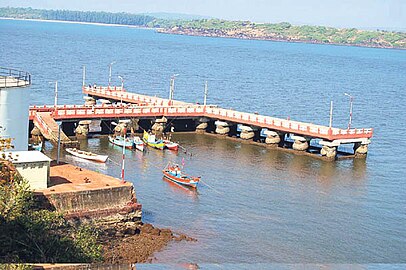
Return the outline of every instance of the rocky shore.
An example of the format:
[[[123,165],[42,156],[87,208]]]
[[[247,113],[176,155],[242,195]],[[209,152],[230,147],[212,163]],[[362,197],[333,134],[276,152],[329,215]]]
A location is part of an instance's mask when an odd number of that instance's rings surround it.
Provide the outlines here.
[[[156,30],[158,33],[169,34],[210,37],[229,38],[252,40],[262,40],[282,42],[307,43],[312,44],[320,44],[331,45],[348,46],[365,47],[374,48],[397,49],[405,50],[405,47],[398,47],[389,45],[384,42],[377,44],[359,43],[361,44],[349,43],[340,43],[328,41],[311,40],[307,39],[306,40],[296,37],[290,37],[273,33],[269,33],[262,29],[252,29],[248,28],[234,29],[224,29],[226,30],[218,29],[191,28],[177,27],[171,28],[157,28]]]
[[[159,229],[150,224],[139,224],[131,227],[118,225],[113,227],[107,227],[101,230],[98,241],[103,247],[103,263],[110,264],[125,264],[153,262],[155,260],[154,253],[160,251],[172,241],[197,241],[197,240],[183,234],[178,235],[173,233],[170,229]]]

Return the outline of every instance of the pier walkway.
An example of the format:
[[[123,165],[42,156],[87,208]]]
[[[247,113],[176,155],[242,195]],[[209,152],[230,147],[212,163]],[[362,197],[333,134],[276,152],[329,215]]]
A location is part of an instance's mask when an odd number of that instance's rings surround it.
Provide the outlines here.
[[[49,112],[35,112],[35,110],[32,114],[32,119],[35,125],[40,131],[43,136],[48,140],[56,146],[58,142],[58,137],[60,138],[60,142],[63,147],[78,147],[80,142],[71,139],[64,133],[61,128],[59,135],[59,126],[55,120]],[[30,113],[31,116],[31,110]]]
[[[269,143],[277,143],[284,140],[285,134],[291,134],[296,142],[296,150],[306,150],[311,139],[321,139],[324,150],[333,151],[341,144],[353,143],[363,147],[362,152],[366,154],[366,149],[373,134],[373,128],[362,128],[344,129],[284,119],[220,108],[212,105],[202,105],[137,94],[128,92],[120,87],[89,87],[82,87],[83,93],[95,99],[103,99],[108,100],[117,104],[77,105],[30,107],[30,119],[35,121],[36,125],[41,125],[40,119],[51,119],[63,121],[98,120],[108,119],[113,120],[119,118],[147,118],[156,119],[161,117],[181,119],[194,119],[197,125],[207,122],[214,121],[215,125],[224,125],[219,127],[226,133],[216,132],[222,134],[228,133],[228,127],[239,125],[243,127],[242,133],[247,131],[250,140],[256,131],[264,129],[268,131]],[[45,133],[49,128],[43,127]]]

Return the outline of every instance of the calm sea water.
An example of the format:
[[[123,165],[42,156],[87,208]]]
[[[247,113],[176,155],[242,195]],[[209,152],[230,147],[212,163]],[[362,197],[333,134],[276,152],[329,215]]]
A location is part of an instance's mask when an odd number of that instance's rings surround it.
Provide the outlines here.
[[[53,81],[59,81],[59,103],[64,104],[82,104],[81,84],[83,64],[87,67],[87,83],[108,84],[108,64],[114,60],[112,81],[119,86],[119,75],[125,78],[125,85],[130,91],[166,97],[169,91],[169,78],[177,72],[175,98],[192,102],[202,102],[205,79],[209,84],[209,102],[223,107],[328,125],[330,100],[334,101],[334,126],[346,127],[348,122],[349,101],[344,92],[355,96],[353,126],[376,128],[367,160],[348,160],[332,163],[205,135],[176,134],[175,138],[194,156],[150,150],[146,155],[136,152],[127,152],[126,178],[133,183],[144,210],[144,221],[186,233],[198,239],[196,243],[174,243],[156,256],[159,263],[260,263],[318,263],[337,264],[406,263],[406,158],[405,121],[406,51],[348,47],[165,35],[149,30],[120,27],[37,22],[0,20],[1,66],[18,68],[33,73],[33,84],[30,91],[32,105],[53,104]],[[200,175],[205,183],[194,193],[170,184],[162,179],[160,170],[169,160],[180,162],[183,156],[186,161],[187,171],[194,175]],[[112,146],[104,138],[87,140],[81,148],[108,154],[116,162],[120,161],[120,149]],[[103,165],[80,162],[66,155],[65,160],[114,176],[120,176],[120,167],[113,162]],[[55,157],[55,150],[48,146],[47,152]]]

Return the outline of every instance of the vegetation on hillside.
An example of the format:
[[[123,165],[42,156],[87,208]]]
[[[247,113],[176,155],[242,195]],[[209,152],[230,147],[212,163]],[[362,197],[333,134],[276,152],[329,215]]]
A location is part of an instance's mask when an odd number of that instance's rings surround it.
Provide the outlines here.
[[[206,19],[189,21],[185,20],[168,20],[156,19],[148,24],[148,26],[169,29],[163,32],[171,32],[185,34],[243,38],[252,39],[278,40],[332,44],[338,44],[377,47],[396,48],[406,48],[406,33],[400,32],[378,31],[370,31],[360,30],[353,28],[346,28],[340,29],[331,27],[319,26],[310,26],[306,25],[300,26],[294,26],[287,22],[277,23],[272,24],[270,23],[262,24],[245,21],[228,21],[216,19]]]
[[[154,20],[154,17],[146,15],[138,15],[126,13],[122,12],[122,13],[94,12],[73,11],[67,10],[49,10],[26,8],[14,8],[9,7],[5,8],[0,8],[0,17],[8,18],[29,19],[52,20],[68,21],[83,22],[95,23],[116,24],[140,26],[144,26],[148,23]]]
[[[176,34],[224,37],[270,40],[332,44],[375,47],[396,48],[406,48],[406,33],[402,32],[386,31],[381,30],[373,31],[368,31],[351,28],[345,28],[341,29],[330,27],[301,25],[303,26],[294,26],[287,22],[277,23],[255,23],[248,21],[229,21],[217,19],[184,20],[162,19],[147,15],[140,15],[125,13],[88,12],[61,10],[44,10],[28,8],[11,8],[0,8],[0,17],[27,19],[58,20],[67,21],[98,23],[131,25],[158,28],[160,32]]]
[[[101,260],[102,252],[101,246],[96,242],[97,238],[97,234],[92,228],[85,226],[72,226],[58,213],[46,210],[36,210],[33,194],[29,189],[28,183],[19,174],[11,162],[7,160],[9,157],[0,157],[0,263],[24,263],[45,262],[49,263],[56,262],[93,262]],[[5,147],[0,145],[0,151],[7,150],[12,146],[7,142]],[[8,141],[3,139],[0,136],[0,141]]]

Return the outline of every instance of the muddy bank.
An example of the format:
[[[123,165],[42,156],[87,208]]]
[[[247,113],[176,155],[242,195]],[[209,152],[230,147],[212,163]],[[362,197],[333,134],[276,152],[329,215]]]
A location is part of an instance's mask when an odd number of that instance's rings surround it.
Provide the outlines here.
[[[149,262],[153,262],[154,259],[153,254],[161,250],[172,241],[197,241],[197,240],[183,234],[178,235],[174,233],[169,229],[163,229],[157,228],[150,224],[140,224],[130,227],[107,227],[100,230],[99,241],[103,248],[103,263],[110,264],[142,263]]]

